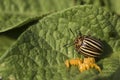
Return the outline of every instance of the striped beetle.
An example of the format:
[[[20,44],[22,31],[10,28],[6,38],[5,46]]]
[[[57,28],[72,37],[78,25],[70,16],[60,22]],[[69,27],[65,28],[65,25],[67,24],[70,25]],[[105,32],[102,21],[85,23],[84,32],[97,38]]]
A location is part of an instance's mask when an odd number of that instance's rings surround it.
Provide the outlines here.
[[[79,35],[74,41],[74,43],[76,51],[82,54],[86,57],[99,57],[103,52],[103,46],[102,42],[98,39],[90,36],[83,35]]]
[[[77,52],[82,54],[86,57],[88,57],[83,59],[84,60],[80,59],[75,59],[67,60],[66,59],[65,64],[68,69],[70,65],[78,66],[80,72],[82,72],[91,68],[95,68],[96,69],[100,72],[101,72],[101,70],[99,66],[95,63],[95,59],[96,57],[100,57],[100,56],[103,52],[103,46],[102,42],[98,39],[91,36],[81,35],[81,32],[79,35],[74,41],[75,48]],[[74,34],[71,29],[70,29],[73,34],[74,36]]]

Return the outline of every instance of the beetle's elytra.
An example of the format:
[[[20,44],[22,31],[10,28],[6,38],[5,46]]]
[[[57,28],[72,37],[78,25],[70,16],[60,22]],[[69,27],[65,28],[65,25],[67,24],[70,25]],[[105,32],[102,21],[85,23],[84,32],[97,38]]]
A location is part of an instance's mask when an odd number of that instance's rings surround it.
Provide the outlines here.
[[[77,52],[82,54],[86,57],[99,57],[103,52],[103,45],[101,41],[101,40],[98,39],[90,36],[82,35],[80,36],[78,36],[75,40],[74,42],[75,48]]]

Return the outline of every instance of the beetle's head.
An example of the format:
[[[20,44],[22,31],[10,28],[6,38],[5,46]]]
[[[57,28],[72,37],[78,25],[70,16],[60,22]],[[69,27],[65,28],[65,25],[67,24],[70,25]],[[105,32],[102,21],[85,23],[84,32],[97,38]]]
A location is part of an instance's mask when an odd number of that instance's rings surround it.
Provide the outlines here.
[[[74,43],[76,49],[79,49],[83,42],[84,36],[77,36],[79,37],[75,38]]]

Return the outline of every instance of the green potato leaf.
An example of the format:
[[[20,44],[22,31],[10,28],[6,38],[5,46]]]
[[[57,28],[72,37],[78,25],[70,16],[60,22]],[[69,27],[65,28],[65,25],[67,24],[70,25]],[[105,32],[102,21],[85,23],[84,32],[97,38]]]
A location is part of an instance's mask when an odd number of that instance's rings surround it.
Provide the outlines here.
[[[88,4],[93,5],[97,7],[104,7],[105,9],[115,13],[115,14],[120,15],[120,4],[119,6],[120,0],[74,0],[74,3],[77,4],[84,5]]]
[[[0,38],[0,43],[1,41],[0,46],[1,46],[0,51],[0,56],[4,55],[3,54],[9,47],[15,40],[5,36],[1,35]]]
[[[0,33],[0,47],[1,45],[0,50],[0,56],[5,53],[5,50],[6,52],[9,48],[17,39],[28,27],[30,25],[24,25],[24,26],[17,28],[4,32]]]
[[[36,24],[38,21],[39,20],[48,15],[56,11],[58,11],[69,7],[74,6],[74,5],[73,1],[68,1],[70,0],[62,1],[64,0],[59,1],[59,5],[57,0],[52,0],[48,1],[44,0],[33,0],[35,1],[29,0],[25,0],[27,1],[21,0],[14,0],[16,1],[10,0],[11,1],[7,0],[1,0],[0,3],[0,46],[3,46],[1,47],[0,48],[0,52],[1,50],[0,55],[1,55],[14,43],[21,33],[23,33],[26,29],[32,25]],[[51,5],[52,3],[52,7]]]
[[[119,63],[120,54],[119,49],[120,51],[120,36],[119,38],[120,32],[120,27],[119,29],[120,23],[120,19],[115,15],[111,13],[106,11],[102,8],[92,7],[94,6],[89,6],[83,5],[85,6],[78,6],[71,8],[55,13],[52,14],[41,19],[37,24],[32,26],[28,29],[21,35],[13,46],[0,58],[1,66],[0,75],[1,75],[3,79],[8,80],[6,79],[25,80],[114,80],[119,79],[120,67],[120,61]],[[64,63],[65,60],[68,59],[79,57],[73,46],[67,47],[62,47],[66,44],[73,43],[74,40],[78,34],[78,30],[79,32],[80,30],[83,35],[87,35],[89,34],[104,41],[105,51],[103,55],[99,61],[97,62],[100,66],[102,70],[103,71],[100,73],[96,71],[98,70],[92,69],[80,73],[77,67],[72,66],[70,69],[67,69]],[[70,32],[70,28],[72,30],[75,35],[75,36]]]
[[[0,19],[0,32],[4,32],[11,29],[18,27],[22,27],[21,26],[26,24],[32,21],[41,19],[41,16],[46,14],[50,14],[50,13],[64,9],[69,7],[74,6],[74,4],[72,0],[71,1],[67,0],[66,1],[62,0],[59,1],[59,4],[57,0],[49,0],[51,1],[43,0],[25,0],[27,1],[21,0],[0,0],[0,16],[1,14]]]
[[[108,4],[108,8],[112,10],[110,11],[114,11],[116,14],[120,15],[120,4],[119,6],[120,1],[118,0],[112,1],[114,0],[111,0],[106,2]]]

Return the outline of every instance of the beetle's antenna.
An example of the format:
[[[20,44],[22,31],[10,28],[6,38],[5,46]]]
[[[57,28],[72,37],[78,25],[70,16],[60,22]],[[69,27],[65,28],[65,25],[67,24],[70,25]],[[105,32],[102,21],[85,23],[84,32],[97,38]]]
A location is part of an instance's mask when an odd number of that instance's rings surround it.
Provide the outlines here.
[[[64,47],[69,47],[75,44],[73,43],[68,43],[63,46]],[[71,28],[69,30],[73,35],[75,38],[75,35]]]
[[[81,36],[82,36],[82,32],[81,34],[80,30],[78,34]]]
[[[77,30],[77,34],[80,36],[82,36],[82,35],[81,31]]]
[[[62,47],[69,47],[75,44],[73,43],[69,43],[67,44],[66,44]]]
[[[70,31],[73,35],[75,38],[75,35],[70,27]]]

